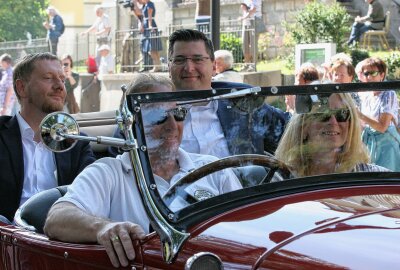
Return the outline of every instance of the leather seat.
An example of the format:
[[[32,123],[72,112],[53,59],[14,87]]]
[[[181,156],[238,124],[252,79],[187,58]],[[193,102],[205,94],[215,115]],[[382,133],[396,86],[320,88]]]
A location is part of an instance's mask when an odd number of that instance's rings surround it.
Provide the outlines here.
[[[37,232],[43,234],[43,229],[48,212],[52,205],[67,192],[67,185],[46,190],[36,194],[27,200],[17,211],[14,219],[17,226],[19,226],[31,231]]]

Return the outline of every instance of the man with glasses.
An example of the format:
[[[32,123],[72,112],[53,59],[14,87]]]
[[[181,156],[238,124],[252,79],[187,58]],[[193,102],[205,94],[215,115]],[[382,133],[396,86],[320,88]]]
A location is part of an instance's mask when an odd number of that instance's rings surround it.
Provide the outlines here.
[[[116,157],[101,159],[85,169],[68,189],[67,194],[56,202],[50,210],[44,229],[45,233],[50,237],[64,241],[80,243],[91,242],[96,242],[104,246],[114,267],[128,266],[128,260],[134,259],[135,255],[131,240],[143,239],[145,232],[149,233],[149,222],[143,206],[135,179],[135,175],[129,159],[129,153],[125,153]],[[183,125],[187,112],[185,107],[177,106],[175,101],[155,104],[147,104],[141,107],[147,149],[158,192],[162,196],[185,175],[195,169],[216,160],[214,157],[189,153],[179,147],[182,139]],[[230,169],[225,169],[203,178],[185,187],[184,191],[178,195],[173,194],[172,199],[167,204],[172,211],[176,211],[192,203],[242,188],[241,184]],[[174,86],[168,78],[149,74],[140,74],[133,79],[129,92],[141,93],[146,92],[170,92],[175,90]]]
[[[237,154],[250,154],[255,153],[262,154],[266,152],[274,153],[287,121],[288,115],[273,107],[263,103],[251,114],[232,105],[230,100],[212,101],[207,104],[193,105],[189,110],[188,116],[184,123],[184,129],[181,147],[189,152],[203,154],[213,155],[220,158]],[[169,38],[169,70],[170,76],[178,91],[193,90],[212,90],[212,77],[216,70],[213,45],[211,41],[200,31],[188,29],[174,31]],[[248,88],[248,85],[235,83],[225,83],[219,88]],[[232,122],[241,124],[238,128],[232,129]],[[240,144],[234,143],[240,140]],[[239,128],[240,133],[236,132]]]

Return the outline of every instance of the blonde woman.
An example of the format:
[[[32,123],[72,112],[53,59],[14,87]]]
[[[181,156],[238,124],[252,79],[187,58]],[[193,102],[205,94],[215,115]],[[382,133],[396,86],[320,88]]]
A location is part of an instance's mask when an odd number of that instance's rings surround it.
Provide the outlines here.
[[[275,153],[277,158],[289,166],[294,176],[298,177],[334,173],[340,173],[360,171],[387,171],[387,169],[374,165],[368,164],[369,158],[367,151],[361,140],[361,130],[360,123],[354,103],[350,95],[346,93],[334,93],[328,99],[327,106],[311,113],[293,115],[287,127]]]

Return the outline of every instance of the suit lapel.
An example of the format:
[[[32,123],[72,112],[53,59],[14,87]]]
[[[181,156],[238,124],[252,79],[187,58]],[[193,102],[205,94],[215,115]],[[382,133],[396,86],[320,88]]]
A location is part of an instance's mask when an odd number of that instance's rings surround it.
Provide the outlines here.
[[[10,158],[12,166],[12,169],[16,178],[17,185],[19,190],[22,190],[23,185],[24,171],[23,150],[22,145],[21,134],[17,118],[13,117],[10,121],[6,123],[4,131],[0,133],[0,139],[3,141],[6,148],[6,151]]]
[[[68,152],[56,153],[55,154],[56,165],[57,171],[57,181],[59,186],[67,184],[65,183],[67,179],[64,179],[63,175],[67,174],[69,174],[65,172],[69,172],[71,168],[70,169],[71,161],[70,163],[71,155],[71,151],[66,151]]]

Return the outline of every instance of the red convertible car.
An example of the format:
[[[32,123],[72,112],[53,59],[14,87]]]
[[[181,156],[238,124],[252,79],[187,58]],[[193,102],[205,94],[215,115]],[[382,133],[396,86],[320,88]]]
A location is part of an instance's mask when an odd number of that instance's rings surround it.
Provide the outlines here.
[[[54,150],[63,151],[76,140],[84,139],[129,151],[141,197],[153,231],[140,241],[133,241],[136,257],[125,269],[354,269],[400,269],[400,172],[358,172],[298,177],[291,167],[278,160],[271,154],[281,136],[280,121],[289,115],[271,109],[267,102],[279,100],[278,96],[291,94],[304,95],[303,104],[309,111],[322,106],[331,93],[340,92],[394,89],[399,88],[400,82],[385,82],[377,84],[325,84],[302,87],[276,87],[158,93],[128,95],[121,106],[117,122],[125,135],[125,139],[96,136],[82,138],[79,134],[76,119],[84,131],[91,135],[97,135],[90,128],[100,130],[94,123],[100,123],[101,128],[109,127],[108,136],[115,130],[106,117],[81,120],[62,113],[50,115],[42,125],[43,141]],[[219,110],[227,110],[233,112],[234,117],[220,117],[221,125],[224,130],[224,120],[229,124],[229,131],[224,131],[226,139],[233,141],[229,149],[232,155],[218,159],[191,172],[182,178],[164,194],[160,195],[152,173],[152,165],[147,154],[152,142],[146,128],[146,115],[154,116],[153,108],[162,108],[173,103],[175,107],[187,110],[201,102],[216,102]],[[65,194],[67,187],[60,187],[37,194],[25,203],[18,211],[13,225],[0,224],[0,270],[33,269],[114,269],[103,247],[94,243],[82,244],[68,243],[52,240],[43,234],[43,226],[48,209],[57,199]],[[187,189],[208,175],[222,170],[231,170],[243,188],[213,196],[203,195],[183,206],[171,207],[176,196],[187,196]],[[260,147],[256,143],[258,136],[269,146]],[[181,112],[174,111],[174,117],[179,117]],[[267,126],[269,135],[264,134]]]

